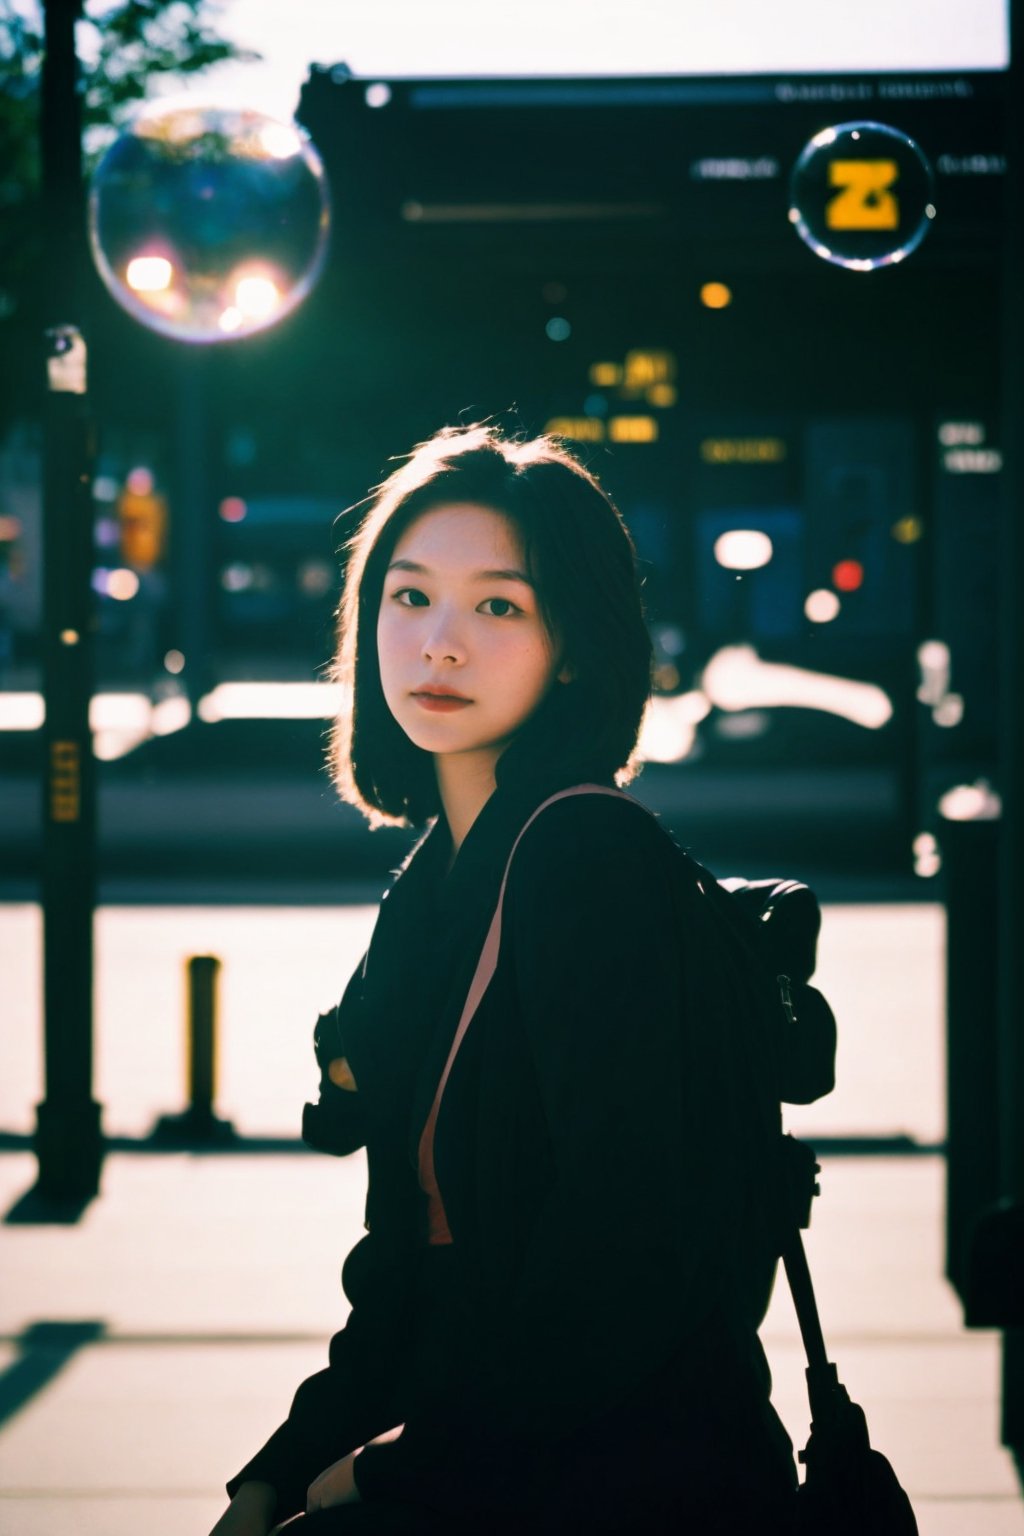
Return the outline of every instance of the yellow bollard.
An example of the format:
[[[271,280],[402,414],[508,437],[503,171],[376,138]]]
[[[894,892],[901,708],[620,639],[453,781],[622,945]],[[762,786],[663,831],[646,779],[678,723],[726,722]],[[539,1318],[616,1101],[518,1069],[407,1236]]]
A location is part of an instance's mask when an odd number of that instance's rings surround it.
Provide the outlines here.
[[[186,1077],[189,1108],[196,1125],[213,1120],[217,1069],[216,1047],[217,1041],[218,985],[221,962],[216,956],[191,956],[187,961],[189,1021],[186,1058]]]
[[[214,1110],[217,1080],[217,1064],[218,984],[221,962],[216,956],[190,956],[186,962],[187,982],[186,1088],[188,1102],[183,1114],[160,1116],[151,1133],[151,1140],[164,1145],[189,1146],[232,1143],[238,1138],[230,1122],[218,1118]]]

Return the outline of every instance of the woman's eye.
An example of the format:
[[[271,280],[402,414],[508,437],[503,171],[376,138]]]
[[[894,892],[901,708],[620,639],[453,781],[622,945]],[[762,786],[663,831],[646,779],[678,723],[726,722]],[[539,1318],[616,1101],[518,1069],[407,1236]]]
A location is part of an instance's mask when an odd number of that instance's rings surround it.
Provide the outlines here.
[[[390,599],[402,606],[411,607],[429,606],[430,599],[422,590],[413,588],[401,588],[391,592]],[[508,599],[500,597],[493,597],[480,604],[480,608],[486,611],[489,605],[498,605],[487,616],[502,618],[522,613],[522,609]]]
[[[508,599],[499,597],[495,597],[486,600],[481,606],[486,607],[487,604],[497,604],[502,611],[496,612],[492,612],[491,616],[498,617],[505,617],[510,616],[514,613],[519,613],[523,611]]]

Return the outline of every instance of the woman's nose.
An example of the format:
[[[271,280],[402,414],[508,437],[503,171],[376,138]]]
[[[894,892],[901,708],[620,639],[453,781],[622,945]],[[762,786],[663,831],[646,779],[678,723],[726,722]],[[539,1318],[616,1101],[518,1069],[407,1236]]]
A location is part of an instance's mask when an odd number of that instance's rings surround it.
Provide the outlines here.
[[[439,615],[437,621],[424,639],[423,652],[424,659],[434,662],[441,659],[457,662],[464,660],[464,647],[450,618]]]

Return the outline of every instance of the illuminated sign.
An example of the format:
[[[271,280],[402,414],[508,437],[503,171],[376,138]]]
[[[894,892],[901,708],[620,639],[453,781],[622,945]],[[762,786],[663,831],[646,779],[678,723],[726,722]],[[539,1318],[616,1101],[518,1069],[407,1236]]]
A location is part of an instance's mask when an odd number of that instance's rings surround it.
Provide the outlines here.
[[[999,472],[1003,465],[1003,457],[999,450],[992,448],[958,448],[949,450],[942,457],[943,466],[948,473],[960,473],[989,474]]]
[[[773,157],[763,156],[755,159],[734,157],[718,158],[704,158],[692,163],[690,171],[691,177],[696,180],[763,180],[776,178],[780,172],[779,161]]]
[[[831,230],[893,230],[898,228],[900,220],[899,205],[891,189],[899,178],[899,167],[894,160],[832,160],[829,164],[829,185],[839,190],[826,206],[826,225]]]
[[[160,563],[164,554],[167,518],[166,500],[160,495],[152,492],[138,493],[133,490],[130,483],[119,499],[118,512],[120,531],[121,554],[126,564],[140,570],[148,570]]]
[[[978,446],[984,443],[986,434],[984,424],[974,421],[948,421],[940,424],[938,431],[938,440],[943,447],[965,446]]]
[[[559,417],[551,419],[545,424],[544,433],[584,442],[596,442],[604,440],[604,423],[599,419],[588,417]]]
[[[642,443],[656,441],[659,435],[659,424],[655,418],[641,415],[629,416],[613,417],[608,423],[608,436],[611,441],[623,443]]]
[[[982,176],[987,175],[1004,175],[1006,170],[1006,157],[1001,154],[975,154],[959,156],[943,154],[938,157],[936,164],[938,172],[943,175]]]
[[[80,756],[78,743],[74,741],[58,740],[51,743],[50,764],[50,819],[54,822],[77,822],[80,816],[81,782]]]
[[[623,382],[625,387],[632,390],[643,390],[655,385],[674,381],[676,374],[676,362],[674,354],[668,351],[633,350],[626,354]]]
[[[700,456],[707,464],[749,464],[782,462],[787,456],[787,446],[783,439],[772,437],[760,438],[705,438],[700,445]]]
[[[974,420],[959,421],[952,420],[939,423],[937,431],[938,441],[942,448],[941,459],[942,466],[946,472],[960,474],[996,474],[1003,468],[1003,455],[997,448],[986,446],[986,429],[984,423]]]
[[[589,383],[599,389],[613,392],[620,401],[640,402],[657,409],[667,409],[677,404],[678,394],[676,386],[677,359],[674,353],[666,349],[637,348],[628,350],[623,361],[603,360],[590,364],[588,371]],[[657,441],[660,433],[659,422],[652,415],[627,413],[612,416],[605,425],[597,416],[607,413],[610,402],[600,394],[585,400],[584,410],[594,414],[581,417],[558,417],[549,422],[545,430],[550,433],[583,441],[610,441],[622,443],[648,443]]]

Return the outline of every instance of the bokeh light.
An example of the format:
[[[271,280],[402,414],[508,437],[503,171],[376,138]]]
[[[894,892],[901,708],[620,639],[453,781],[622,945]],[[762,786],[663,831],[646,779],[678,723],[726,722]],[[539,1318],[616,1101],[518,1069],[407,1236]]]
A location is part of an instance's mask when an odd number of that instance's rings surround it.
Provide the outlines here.
[[[263,330],[291,312],[311,290],[324,264],[329,226],[329,203],[322,161],[301,129],[251,110],[158,103],[143,111],[105,154],[94,175],[89,197],[89,232],[94,259],[104,283],[118,304],[147,328],[192,344],[221,342]]]
[[[851,593],[860,589],[864,582],[864,568],[861,562],[854,559],[845,559],[840,561],[833,567],[832,578],[833,585],[838,592]]]
[[[126,281],[129,288],[138,293],[151,292],[160,292],[170,287],[174,276],[173,264],[165,257],[153,255],[146,257],[138,257],[129,261],[126,270]]]
[[[732,293],[728,286],[721,282],[705,282],[700,291],[701,302],[704,306],[711,309],[722,309],[728,307],[732,300]]]
[[[740,570],[754,570],[767,565],[773,557],[773,546],[770,537],[762,531],[755,530],[733,529],[720,535],[714,545],[714,555],[717,562],[727,569]]]
[[[804,610],[806,616],[812,623],[821,624],[832,622],[839,614],[841,607],[839,599],[834,592],[827,589],[819,589],[810,593],[805,601]]]
[[[873,121],[856,121],[824,129],[807,144],[795,163],[791,177],[789,218],[800,237],[820,258],[851,270],[864,272],[900,262],[919,245],[935,216],[933,172],[930,163],[915,141],[898,129]]]
[[[918,542],[923,534],[923,522],[921,518],[914,515],[909,515],[901,518],[892,526],[890,531],[893,538],[903,544],[910,544]]]
[[[151,494],[154,488],[154,476],[152,470],[145,466],[136,466],[127,475],[125,484],[128,492],[136,496],[147,496]]]
[[[139,578],[135,571],[125,568],[119,568],[110,571],[107,577],[106,586],[107,594],[112,598],[119,601],[129,601],[138,594],[140,584]]]

